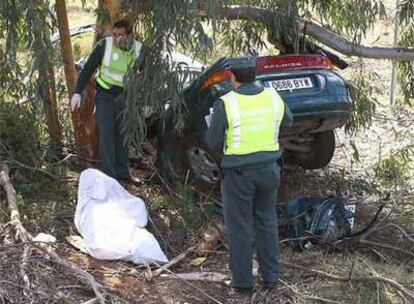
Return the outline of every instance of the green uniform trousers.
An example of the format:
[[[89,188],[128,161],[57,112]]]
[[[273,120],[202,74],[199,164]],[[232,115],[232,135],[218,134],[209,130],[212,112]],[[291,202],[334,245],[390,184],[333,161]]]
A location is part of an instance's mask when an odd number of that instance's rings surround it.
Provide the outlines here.
[[[222,169],[221,191],[224,207],[224,215],[230,250],[230,267],[232,274],[232,287],[253,288],[252,262],[253,246],[256,247],[260,273],[264,282],[276,282],[279,277],[277,220],[275,207],[277,190],[280,180],[280,168],[275,162],[258,168],[240,169]]]
[[[123,136],[120,131],[120,113],[124,107],[124,103],[121,98],[110,94],[104,90],[98,87],[95,97],[95,121],[96,121],[99,133],[99,155],[103,172],[112,177],[118,179],[124,179],[129,177],[128,162],[128,150]]]

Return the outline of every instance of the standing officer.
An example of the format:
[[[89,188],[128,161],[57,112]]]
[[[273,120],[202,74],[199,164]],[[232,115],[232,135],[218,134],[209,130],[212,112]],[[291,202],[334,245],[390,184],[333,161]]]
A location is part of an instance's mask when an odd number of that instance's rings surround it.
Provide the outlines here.
[[[253,239],[255,241],[260,272],[265,287],[273,287],[279,279],[277,220],[275,207],[277,190],[280,179],[280,168],[277,162],[281,155],[278,138],[281,123],[289,125],[292,123],[292,115],[277,92],[273,89],[264,88],[260,83],[255,81],[255,73],[256,61],[254,57],[230,59],[231,81],[234,89],[215,102],[210,125],[206,133],[206,142],[215,151],[224,150],[221,166],[222,170],[221,191],[224,208],[224,216],[230,250],[230,266],[232,274],[231,285],[234,291],[243,293],[252,291],[254,285],[252,271]]]
[[[82,97],[81,93],[85,88],[90,77],[97,71],[95,77],[96,83],[95,106],[95,112],[94,114],[99,133],[99,153],[103,172],[110,176],[119,180],[124,180],[138,182],[139,180],[130,175],[128,167],[128,151],[125,140],[120,131],[120,121],[119,114],[124,108],[125,103],[123,93],[123,79],[128,69],[140,55],[142,46],[139,42],[135,41],[132,36],[132,25],[126,20],[120,20],[114,23],[112,35],[101,40],[95,46],[79,76],[77,86],[71,100],[72,111],[80,107]]]

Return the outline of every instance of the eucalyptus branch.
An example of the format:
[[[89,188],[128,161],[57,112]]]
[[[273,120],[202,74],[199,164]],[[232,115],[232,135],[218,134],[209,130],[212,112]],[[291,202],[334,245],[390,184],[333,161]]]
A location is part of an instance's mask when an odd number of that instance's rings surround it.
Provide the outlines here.
[[[363,46],[346,40],[340,35],[312,21],[301,19],[297,19],[297,24],[302,31],[306,26],[306,33],[325,45],[347,56],[355,56],[367,58],[385,59],[401,61],[406,60],[414,60],[414,49],[400,47],[396,48],[376,47]],[[229,20],[250,20],[258,22],[265,22],[274,17],[275,12],[268,9],[249,5],[227,5],[229,6],[216,7],[214,15],[217,18],[225,18]],[[200,17],[208,17],[209,15],[207,11],[201,8],[193,12],[194,14]]]

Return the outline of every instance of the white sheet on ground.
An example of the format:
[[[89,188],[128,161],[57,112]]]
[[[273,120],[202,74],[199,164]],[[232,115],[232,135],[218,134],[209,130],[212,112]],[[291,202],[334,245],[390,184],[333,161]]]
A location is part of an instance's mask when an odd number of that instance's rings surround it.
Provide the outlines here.
[[[160,263],[168,262],[167,258],[161,249],[157,241],[152,234],[145,229],[148,221],[148,214],[143,200],[132,195],[121,186],[116,180],[95,169],[86,169],[81,173],[78,192],[78,201],[75,214],[74,222],[79,232],[84,239],[85,245],[89,254],[98,259],[120,259],[137,263],[151,262]]]

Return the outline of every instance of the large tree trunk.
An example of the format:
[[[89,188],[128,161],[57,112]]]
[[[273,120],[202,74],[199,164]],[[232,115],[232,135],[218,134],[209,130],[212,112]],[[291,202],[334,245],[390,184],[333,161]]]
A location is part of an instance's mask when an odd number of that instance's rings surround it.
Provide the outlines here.
[[[93,115],[93,96],[92,99],[87,99],[82,107],[78,110],[71,112],[75,138],[75,142],[79,150],[81,157],[91,159],[97,159],[97,130]],[[66,5],[64,0],[57,0],[55,6],[59,30],[61,51],[64,64],[64,69],[68,91],[69,101],[75,90],[77,78],[77,73],[74,62],[66,9]],[[86,92],[92,92],[93,95],[93,88],[89,88]]]
[[[72,48],[68,23],[66,5],[64,0],[56,0],[55,9],[57,17],[58,26],[60,38],[60,45],[64,66],[64,70],[66,79],[66,83],[68,91],[69,101],[73,94],[75,90],[77,78],[77,73],[74,62]],[[80,135],[79,128],[74,127],[75,139],[76,144],[80,149]],[[72,121],[74,126],[77,126],[79,119],[79,114],[76,112],[72,112]],[[71,108],[69,102],[69,109]]]

